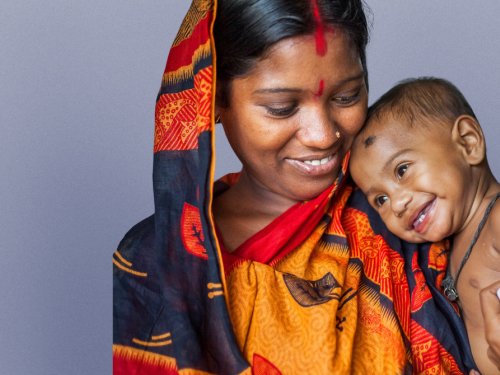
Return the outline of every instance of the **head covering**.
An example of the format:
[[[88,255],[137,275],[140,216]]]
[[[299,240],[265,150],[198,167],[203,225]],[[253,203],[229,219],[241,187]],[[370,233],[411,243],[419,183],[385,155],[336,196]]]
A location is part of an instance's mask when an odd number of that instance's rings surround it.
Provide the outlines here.
[[[113,361],[115,374],[229,374],[412,373],[465,373],[474,366],[463,327],[452,305],[445,300],[439,288],[447,263],[444,253],[448,248],[446,243],[422,246],[407,244],[388,232],[361,192],[346,178],[348,155],[334,184],[316,199],[296,205],[246,242],[242,248],[230,254],[220,250],[211,213],[214,184],[214,144],[215,52],[212,30],[216,12],[216,0],[194,0],[171,48],[156,105],[153,173],[155,214],[136,225],[125,236],[114,255]],[[238,176],[220,181],[228,188]]]
[[[169,55],[157,100],[155,116],[154,161],[153,181],[154,187],[155,215],[138,224],[126,235],[113,259],[115,265],[114,312],[114,367],[117,373],[131,374],[176,373],[178,369],[188,369],[204,371],[237,374],[249,367],[238,350],[224,298],[212,298],[213,293],[222,289],[221,268],[210,212],[214,163],[214,125],[213,112],[214,88],[212,84],[215,68],[211,35],[215,12],[215,2],[208,0],[195,0],[192,4],[175,39]]]

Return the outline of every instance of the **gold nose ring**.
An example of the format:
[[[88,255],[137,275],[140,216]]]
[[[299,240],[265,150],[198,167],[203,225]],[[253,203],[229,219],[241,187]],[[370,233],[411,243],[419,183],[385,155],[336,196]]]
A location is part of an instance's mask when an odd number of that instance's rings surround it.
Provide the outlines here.
[[[339,131],[335,131],[337,132],[335,133],[337,138],[340,138],[341,135]]]

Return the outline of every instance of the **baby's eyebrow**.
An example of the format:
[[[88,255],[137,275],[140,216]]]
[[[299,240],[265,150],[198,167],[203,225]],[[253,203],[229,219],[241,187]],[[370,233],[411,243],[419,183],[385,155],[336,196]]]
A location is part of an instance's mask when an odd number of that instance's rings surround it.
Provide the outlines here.
[[[369,147],[369,146],[373,145],[376,139],[376,136],[374,135],[371,136],[365,139],[364,144],[365,144],[365,148]]]
[[[393,161],[398,157],[409,152],[413,151],[413,149],[404,149],[397,152],[390,157],[385,164],[383,168],[383,171],[386,171],[390,166]]]
[[[371,189],[367,189],[369,190],[365,192],[365,196],[368,197],[373,193],[374,189],[373,188],[369,188]]]

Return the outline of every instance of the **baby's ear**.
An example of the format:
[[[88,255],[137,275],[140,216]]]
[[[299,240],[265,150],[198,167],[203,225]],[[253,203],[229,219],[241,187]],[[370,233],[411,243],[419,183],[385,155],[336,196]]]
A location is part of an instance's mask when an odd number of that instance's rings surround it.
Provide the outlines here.
[[[485,141],[483,132],[477,120],[468,115],[463,115],[458,117],[453,125],[452,132],[452,139],[462,150],[466,159],[470,165],[478,165],[485,159]]]

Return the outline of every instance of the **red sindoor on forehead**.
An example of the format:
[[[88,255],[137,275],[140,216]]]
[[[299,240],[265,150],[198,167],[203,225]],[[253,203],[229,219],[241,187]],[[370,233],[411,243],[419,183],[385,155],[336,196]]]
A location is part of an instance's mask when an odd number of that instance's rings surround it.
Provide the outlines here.
[[[324,80],[321,80],[319,86],[318,92],[314,94],[314,97],[317,98],[321,97],[323,92],[324,86]]]
[[[315,37],[316,43],[316,51],[318,55],[323,56],[327,53],[327,46],[324,33],[325,32],[325,28],[320,16],[317,0],[311,0],[313,8],[315,18],[316,22],[316,33]]]

